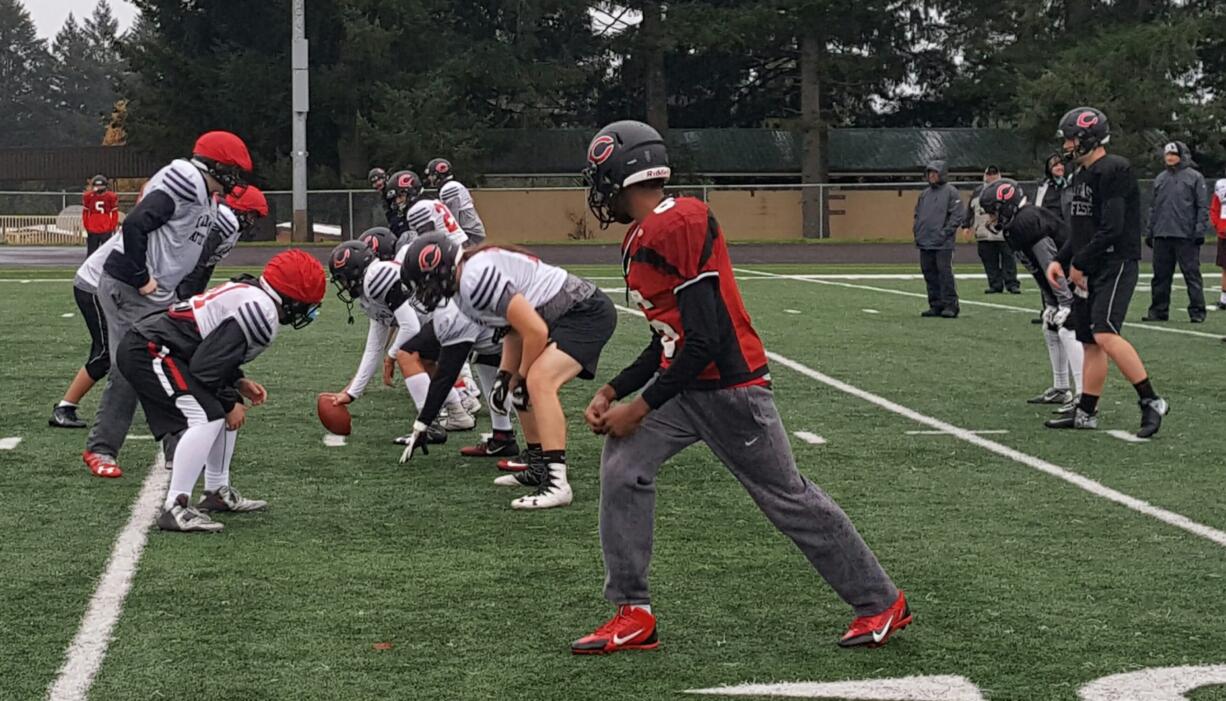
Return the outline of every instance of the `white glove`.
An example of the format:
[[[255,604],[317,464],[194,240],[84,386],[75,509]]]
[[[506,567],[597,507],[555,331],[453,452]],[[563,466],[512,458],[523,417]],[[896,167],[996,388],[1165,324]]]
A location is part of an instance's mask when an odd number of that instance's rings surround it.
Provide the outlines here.
[[[1067,306],[1059,306],[1054,310],[1050,321],[1051,325],[1057,328],[1061,327],[1067,320],[1071,313],[1071,308]]]
[[[1041,319],[1046,326],[1050,327],[1054,326],[1053,318],[1058,313],[1058,307],[1046,306],[1045,307],[1041,315]]]
[[[399,464],[406,464],[411,458],[413,453],[416,449],[420,448],[423,454],[428,455],[427,441],[426,432],[428,427],[419,421],[414,421],[412,428],[412,432],[408,438],[405,449],[399,459]]]

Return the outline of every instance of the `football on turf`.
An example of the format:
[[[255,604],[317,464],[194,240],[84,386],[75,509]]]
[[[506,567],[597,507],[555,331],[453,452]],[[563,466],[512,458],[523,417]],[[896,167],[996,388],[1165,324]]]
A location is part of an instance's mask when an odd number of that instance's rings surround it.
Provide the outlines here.
[[[351,416],[346,405],[333,405],[332,394],[328,393],[321,393],[317,399],[317,413],[322,424],[330,432],[337,435],[348,436],[351,432]]]

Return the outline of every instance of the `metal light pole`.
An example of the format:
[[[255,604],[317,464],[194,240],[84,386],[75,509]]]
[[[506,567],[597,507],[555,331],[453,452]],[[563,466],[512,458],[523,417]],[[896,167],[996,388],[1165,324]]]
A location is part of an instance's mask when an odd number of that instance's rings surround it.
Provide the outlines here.
[[[292,202],[293,211],[292,228],[292,241],[308,241],[312,239],[307,212],[307,169],[306,124],[309,102],[308,42],[305,37],[305,0],[292,0],[292,108],[293,112],[292,135],[292,157],[293,161]]]

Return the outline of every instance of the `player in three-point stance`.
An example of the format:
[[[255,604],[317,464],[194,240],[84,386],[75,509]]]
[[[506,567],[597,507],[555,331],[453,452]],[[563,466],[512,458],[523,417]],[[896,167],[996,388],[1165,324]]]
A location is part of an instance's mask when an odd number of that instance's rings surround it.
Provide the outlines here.
[[[798,472],[770,387],[766,353],[744,307],[720,227],[706,205],[697,199],[666,197],[663,189],[671,174],[665,145],[657,131],[641,122],[623,121],[608,125],[593,138],[588,153],[589,207],[602,224],[632,224],[623,242],[623,267],[629,298],[639,306],[653,331],[651,341],[636,361],[599,390],[584,415],[594,432],[607,435],[601,462],[600,534],[606,572],[605,597],[618,607],[614,617],[571,645],[575,654],[596,654],[656,647],[659,642],[646,579],[652,554],[656,477],[662,463],[693,443],[705,443],[735,476],[773,524],[794,541],[815,568],[857,615],[839,642],[840,646],[879,645],[913,620],[906,601],[837,503]],[[638,391],[635,399],[616,403]]]
[[[528,470],[496,478],[496,485],[532,487],[535,491],[511,502],[515,509],[542,509],[569,505],[574,495],[567,479],[566,446],[566,421],[557,391],[574,378],[594,379],[600,353],[616,328],[616,311],[610,299],[592,283],[543,262],[523,249],[485,245],[465,250],[453,238],[437,233],[418,237],[408,247],[401,269],[403,285],[428,309],[437,309],[446,299],[453,298],[462,313],[477,323],[495,329],[506,329],[500,370],[488,397],[492,411],[504,406],[509,393],[528,444]]]
[[[1078,107],[1065,114],[1058,125],[1065,158],[1077,166],[1072,185],[1071,236],[1045,272],[1052,286],[1067,277],[1075,289],[1071,316],[1077,337],[1084,347],[1084,385],[1078,404],[1070,415],[1046,422],[1049,428],[1097,429],[1097,406],[1106,381],[1109,359],[1113,361],[1138,394],[1142,423],[1136,435],[1145,439],[1157,433],[1169,408],[1166,400],[1156,394],[1141,358],[1131,344],[1121,336],[1125,316],[1138,279],[1138,265],[1141,255],[1140,191],[1129,160],[1106,151],[1111,134],[1106,114],[1092,107]]]
[[[182,433],[175,450],[170,484],[158,525],[162,530],[190,532],[221,531],[222,525],[201,512],[248,512],[264,508],[268,503],[243,497],[230,485],[230,467],[237,431],[245,421],[244,397],[257,406],[268,399],[265,387],[243,376],[240,366],[254,359],[273,342],[279,325],[306,326],[315,318],[327,286],[322,266],[309,254],[293,249],[274,255],[259,278],[244,275],[136,323],[117,346],[116,363],[119,371],[128,379],[140,399],[152,433],[159,440],[172,433]],[[205,491],[194,507],[189,498],[202,470],[205,474]]]

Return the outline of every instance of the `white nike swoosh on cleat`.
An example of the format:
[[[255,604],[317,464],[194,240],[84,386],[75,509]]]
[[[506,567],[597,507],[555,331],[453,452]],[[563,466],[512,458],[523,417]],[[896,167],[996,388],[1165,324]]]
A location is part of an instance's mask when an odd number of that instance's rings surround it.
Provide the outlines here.
[[[893,616],[891,616],[879,631],[873,631],[872,635],[874,643],[880,643],[889,633],[893,620]]]
[[[753,445],[759,440],[760,436],[755,436],[752,440],[748,441],[745,441],[745,446],[748,447]]]
[[[613,637],[613,642],[615,646],[620,646],[639,635],[643,630],[641,628],[628,635],[623,637],[616,634]]]

